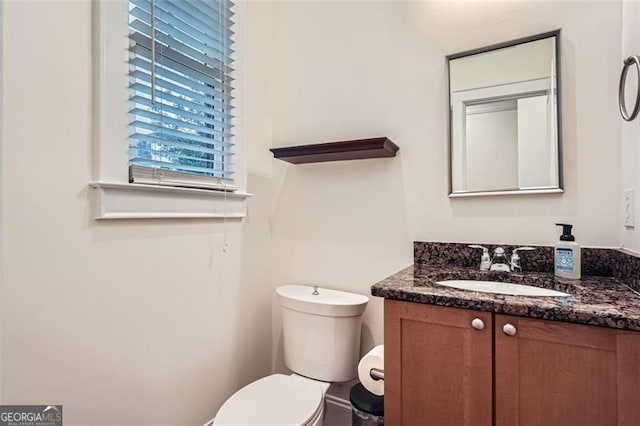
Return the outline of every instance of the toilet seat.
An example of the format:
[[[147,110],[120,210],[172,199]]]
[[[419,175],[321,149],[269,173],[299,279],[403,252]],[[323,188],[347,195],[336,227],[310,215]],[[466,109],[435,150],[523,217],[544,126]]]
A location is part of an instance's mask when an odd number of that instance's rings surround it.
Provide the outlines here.
[[[251,383],[239,390],[225,402],[216,415],[213,425],[286,425],[305,426],[309,424],[314,424],[323,408],[324,393],[321,387],[313,382],[279,374],[273,374]]]

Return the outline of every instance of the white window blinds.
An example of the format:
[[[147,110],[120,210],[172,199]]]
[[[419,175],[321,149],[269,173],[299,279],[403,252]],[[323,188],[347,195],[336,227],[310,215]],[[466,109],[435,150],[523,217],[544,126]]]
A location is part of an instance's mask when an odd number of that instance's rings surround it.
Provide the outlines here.
[[[232,80],[232,2],[228,0],[129,0],[130,69],[129,182],[233,190],[233,156],[231,100]]]

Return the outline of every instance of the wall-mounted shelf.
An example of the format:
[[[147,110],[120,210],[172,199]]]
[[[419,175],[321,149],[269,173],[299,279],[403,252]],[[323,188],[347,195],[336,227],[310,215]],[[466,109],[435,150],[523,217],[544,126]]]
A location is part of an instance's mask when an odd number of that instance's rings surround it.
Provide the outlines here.
[[[315,144],[275,148],[270,149],[275,158],[294,164],[299,164],[319,162],[390,157],[394,157],[399,148],[396,144],[386,137],[373,138]]]

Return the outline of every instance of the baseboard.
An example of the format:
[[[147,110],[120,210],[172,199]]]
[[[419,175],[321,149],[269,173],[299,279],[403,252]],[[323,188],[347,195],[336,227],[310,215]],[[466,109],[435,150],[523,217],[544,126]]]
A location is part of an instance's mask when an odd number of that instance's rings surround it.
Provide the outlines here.
[[[327,402],[332,404],[338,407],[345,409],[350,412],[351,408],[350,401],[337,397],[333,395],[328,394],[324,397]]]
[[[324,424],[328,426],[351,426],[352,422],[352,412],[350,402],[342,398],[337,397],[333,395],[327,394],[325,397],[326,407],[326,411],[324,419]]]

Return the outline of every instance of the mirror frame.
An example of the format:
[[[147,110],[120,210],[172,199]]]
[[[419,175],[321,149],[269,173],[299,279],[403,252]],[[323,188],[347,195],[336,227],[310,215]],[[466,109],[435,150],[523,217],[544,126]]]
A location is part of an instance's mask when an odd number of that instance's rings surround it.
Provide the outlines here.
[[[447,100],[448,122],[448,186],[449,198],[482,196],[505,195],[551,194],[564,192],[563,165],[562,140],[562,108],[560,39],[561,29],[529,36],[457,53],[446,56]],[[452,130],[452,116],[450,70],[450,64],[451,60],[457,59],[477,54],[489,52],[551,37],[555,37],[556,87],[557,125],[557,152],[558,184],[557,188],[541,189],[521,189],[492,191],[458,192],[453,192],[453,172],[452,153],[453,149]]]

